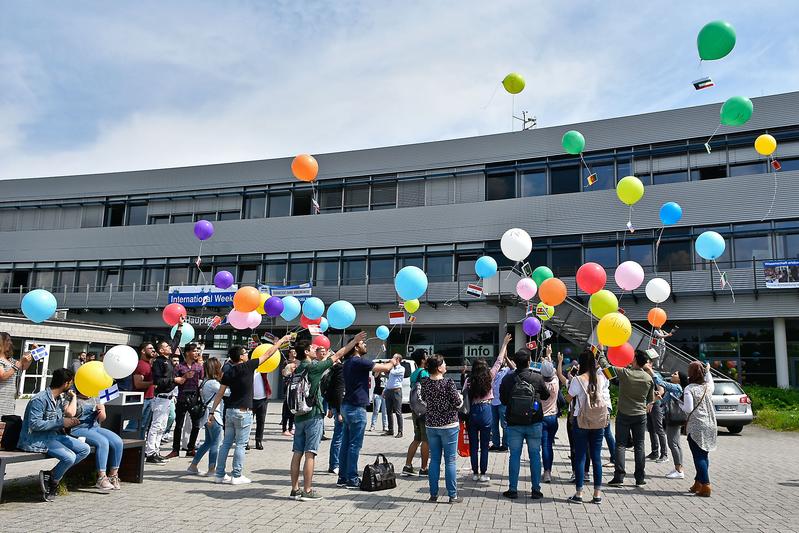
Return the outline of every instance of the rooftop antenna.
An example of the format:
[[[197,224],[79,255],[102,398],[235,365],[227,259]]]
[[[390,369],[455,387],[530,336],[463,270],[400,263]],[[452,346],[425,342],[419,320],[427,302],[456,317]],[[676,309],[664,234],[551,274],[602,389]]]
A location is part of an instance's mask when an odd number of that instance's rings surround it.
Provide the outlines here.
[[[528,116],[528,111],[522,111],[522,117],[520,117],[513,115],[513,119],[517,120],[522,122],[522,131],[533,129],[537,126],[537,118],[533,116]]]

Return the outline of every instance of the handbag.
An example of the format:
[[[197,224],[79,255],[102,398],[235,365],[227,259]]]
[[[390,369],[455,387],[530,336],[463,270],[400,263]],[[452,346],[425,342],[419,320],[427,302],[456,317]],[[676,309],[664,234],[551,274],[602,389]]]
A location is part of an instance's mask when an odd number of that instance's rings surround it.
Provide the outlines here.
[[[192,398],[191,403],[188,409],[188,413],[191,418],[196,420],[202,417],[211,401],[213,400],[213,396],[208,402],[203,402],[201,392],[208,379],[204,379],[196,393]]]
[[[459,418],[462,420],[468,420],[469,417],[471,404],[469,392],[469,386],[468,379],[465,385],[462,390],[462,396],[463,400],[461,405],[458,409]]]
[[[384,454],[378,454],[374,463],[365,465],[360,485],[360,490],[370,492],[396,488],[396,477],[393,464],[388,462]],[[380,460],[382,457],[382,464]]]
[[[461,457],[470,457],[470,446],[468,433],[465,422],[461,420],[460,425],[458,439],[458,455]]]
[[[0,443],[0,447],[6,451],[13,451],[17,449],[18,443],[21,433],[23,419],[17,415],[3,415],[0,419],[5,424]]]
[[[681,408],[679,399],[673,394],[669,392],[667,401],[665,403],[666,410],[665,415],[668,425],[673,426],[682,426],[687,422],[688,416]]]

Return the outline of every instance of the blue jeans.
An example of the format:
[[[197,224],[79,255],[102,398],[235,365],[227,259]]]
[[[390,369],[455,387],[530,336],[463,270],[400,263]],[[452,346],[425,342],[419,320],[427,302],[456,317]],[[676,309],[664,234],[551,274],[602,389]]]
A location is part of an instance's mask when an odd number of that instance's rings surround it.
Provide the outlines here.
[[[604,430],[604,438],[607,445],[610,456],[610,463],[615,465],[616,442],[609,419],[608,424]]]
[[[339,456],[339,482],[345,482],[349,484],[357,484],[359,479],[358,470],[358,460],[363,441],[367,418],[365,408],[344,403],[341,408],[343,419],[342,441]]]
[[[249,439],[250,429],[252,425],[252,411],[241,411],[238,409],[226,409],[225,416],[225,426],[224,439],[219,451],[216,466],[216,478],[223,478],[225,475],[226,461],[228,453],[234,441],[236,444],[236,448],[234,452],[232,466],[232,477],[240,477],[242,474],[243,463],[245,452],[245,447]]]
[[[457,471],[456,462],[459,427],[440,428],[426,427],[430,453],[430,459],[428,475],[430,496],[438,496],[441,465],[443,452],[445,464],[445,483],[449,497],[457,497]]]
[[[295,453],[311,453],[317,455],[324,429],[324,418],[318,415],[302,420],[295,421],[295,432],[293,437],[292,450]]]
[[[518,480],[520,473],[520,463],[523,444],[526,440],[528,450],[531,473],[531,485],[534,490],[540,490],[541,472],[541,460],[540,451],[542,438],[543,426],[542,422],[529,425],[521,426],[508,426],[508,440],[510,453],[509,462],[509,490],[517,492]]]
[[[333,434],[330,442],[329,463],[329,471],[339,467],[339,456],[342,442],[343,430],[343,422],[339,420],[340,410],[333,408],[331,410],[333,414],[334,426]]]
[[[492,417],[492,411],[490,403],[477,403],[471,405],[470,411],[468,428],[471,466],[474,474],[478,474],[478,460],[479,458],[479,474],[485,474],[487,470],[489,451],[488,450],[491,435]],[[480,453],[478,458],[478,448]]]
[[[59,435],[46,442],[48,451],[46,455],[55,458],[59,461],[52,471],[52,479],[55,481],[60,481],[66,472],[75,464],[86,458],[90,452],[90,446],[82,442],[75,438],[65,435]]]
[[[542,450],[543,470],[547,472],[551,472],[554,457],[554,453],[553,449],[555,437],[559,427],[558,418],[554,415],[553,415],[543,417],[542,430]]]
[[[500,404],[500,405],[491,405],[492,413],[492,445],[495,447],[508,447],[507,436],[507,423],[505,418],[506,406]],[[502,435],[500,440],[500,425],[502,429]]]
[[[71,435],[75,437],[85,437],[86,443],[91,446],[95,446],[96,462],[96,466],[97,470],[103,471],[116,469],[120,467],[123,451],[123,443],[121,437],[115,433],[107,429],[101,427],[85,428],[72,428]],[[109,464],[109,450],[111,453],[111,460]]]
[[[382,430],[384,431],[388,428],[387,414],[385,402],[382,396],[375,394],[373,400],[373,407],[371,419],[371,427],[375,426],[377,420],[378,412],[382,413]]]
[[[146,430],[148,428],[151,414],[151,405],[152,399],[143,399],[141,423],[140,425],[138,420],[130,420],[124,431],[138,431],[140,440],[145,438]]]
[[[688,435],[688,442],[693,458],[696,471],[695,481],[705,484],[710,484],[709,473],[709,452],[700,448],[698,444]]]
[[[591,461],[593,466],[594,484],[593,485],[595,489],[601,488],[602,482],[602,473],[601,454],[603,439],[606,428],[602,429],[581,429],[575,421],[573,428],[573,436],[575,443],[576,460],[574,469],[576,490],[581,491],[584,484],[586,455],[590,454]]]
[[[222,438],[222,426],[218,423],[215,420],[211,426],[205,425],[205,438],[203,443],[197,450],[192,462],[194,466],[198,465],[205,453],[208,452],[209,470],[214,469],[218,459],[218,454]]]

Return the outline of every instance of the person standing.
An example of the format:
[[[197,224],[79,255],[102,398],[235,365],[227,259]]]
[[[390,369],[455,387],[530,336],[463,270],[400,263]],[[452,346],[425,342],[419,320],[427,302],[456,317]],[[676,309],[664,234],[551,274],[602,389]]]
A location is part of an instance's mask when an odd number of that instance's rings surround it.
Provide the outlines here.
[[[293,429],[294,425],[295,415],[290,410],[287,402],[288,400],[287,394],[288,386],[296,366],[296,349],[293,347],[289,349],[284,367],[281,373],[283,379],[284,389],[284,395],[282,407],[281,426],[283,436],[291,437],[294,433]]]
[[[331,368],[326,371],[327,377],[327,386],[323,393],[328,406],[327,417],[333,419],[334,425],[334,429],[330,444],[328,473],[338,474],[339,470],[339,458],[341,446],[343,430],[343,417],[341,413],[341,407],[345,391],[344,385],[343,366],[339,360],[336,360]]]
[[[152,401],[154,397],[154,387],[152,379],[152,371],[151,362],[155,355],[155,350],[152,343],[144,342],[139,347],[139,360],[135,369],[132,375],[132,382],[134,391],[143,393],[143,398],[142,415],[140,420],[131,420],[126,430],[133,431],[138,429],[140,438],[144,438],[146,430],[150,424]]]
[[[651,452],[646,458],[657,463],[662,463],[668,461],[667,442],[666,433],[664,425],[664,411],[660,395],[659,396],[656,388],[654,391],[655,397],[651,408],[647,414],[647,428],[650,439]]]
[[[206,380],[200,391],[201,397],[205,407],[204,413],[201,422],[205,428],[205,439],[194,456],[190,465],[187,469],[187,473],[206,477],[215,475],[215,469],[218,457],[218,451],[221,444],[224,421],[220,403],[214,411],[210,411],[211,403],[221,387],[220,381],[222,377],[221,362],[216,358],[209,358],[204,364],[204,372]],[[198,465],[207,451],[209,468],[204,472],[199,472]]]
[[[388,419],[386,405],[383,394],[385,389],[386,380],[387,380],[385,373],[373,373],[374,385],[372,403],[372,413],[370,431],[374,431],[378,416],[380,415],[382,424],[381,430],[384,434],[388,434]]]
[[[388,416],[388,429],[385,434],[389,436],[394,435],[394,417],[396,417],[396,423],[397,431],[396,438],[400,438],[403,436],[402,397],[402,386],[405,375],[405,368],[400,364],[390,370],[383,395]],[[401,354],[395,354],[394,357],[401,361],[402,359]]]
[[[500,396],[500,386],[504,377],[513,371],[516,368],[511,359],[506,357],[503,365],[493,378],[492,387],[493,398],[491,402],[492,420],[491,446],[489,447],[489,451],[504,452],[508,450],[507,431],[507,423],[505,417],[506,407],[501,403]]]
[[[255,417],[256,426],[255,431],[255,448],[258,450],[263,450],[263,436],[268,404],[268,400],[272,394],[272,390],[268,380],[268,373],[261,373],[256,370],[253,376],[253,413]]]
[[[81,351],[75,359],[73,359],[72,365],[72,369],[73,373],[77,373],[78,369],[86,362],[87,353],[85,351]]]
[[[13,343],[10,335],[5,332],[0,332],[0,415],[13,415],[15,412],[15,402],[17,391],[17,377],[28,368],[32,362],[32,358],[29,352],[24,353],[22,357],[19,361],[13,359]],[[34,349],[38,347],[35,343],[30,347]]]
[[[542,482],[551,484],[552,478],[551,474],[554,457],[554,441],[559,427],[557,413],[558,415],[558,403],[559,381],[555,374],[555,370],[551,358],[551,348],[548,346],[547,358],[542,362],[541,373],[545,386],[551,395],[547,399],[542,401],[543,418],[542,421],[542,451],[543,475]]]
[[[664,420],[668,445],[671,452],[674,465],[674,470],[665,476],[669,479],[684,479],[682,452],[680,440],[681,429],[687,419],[679,404],[682,400],[684,390],[688,384],[688,377],[683,371],[675,371],[670,377],[670,381],[666,381],[656,372],[651,372],[656,386],[666,391],[661,402],[665,409],[665,416]]]
[[[99,425],[106,419],[105,405],[95,397],[90,398],[84,395],[78,394],[76,415],[81,424],[71,429],[70,435],[77,438],[83,437],[88,445],[95,447],[95,458],[98,475],[95,487],[101,490],[121,490],[118,474],[118,470],[121,463],[123,452],[123,440],[115,433]]]
[[[689,491],[703,497],[710,497],[712,492],[709,475],[709,452],[716,450],[717,432],[717,422],[712,397],[714,389],[714,383],[710,370],[710,364],[703,366],[698,360],[689,364],[688,373],[688,385],[684,390],[682,409],[688,416],[686,427],[688,442],[693,458],[696,471],[695,481]]]
[[[421,466],[418,475],[423,476],[428,474],[429,450],[429,446],[425,424],[425,415],[418,415],[412,411],[412,420],[414,432],[413,440],[409,445],[406,457],[406,463],[402,470],[402,476],[410,476],[416,474],[412,465],[416,451],[421,445]],[[411,356],[416,365],[416,368],[409,378],[412,392],[421,379],[430,377],[426,369],[426,362],[427,352],[423,349],[415,349]]]
[[[184,378],[178,385],[178,390],[176,402],[176,410],[172,446],[172,450],[165,458],[169,459],[179,457],[185,418],[188,413],[191,420],[191,430],[186,449],[186,457],[194,456],[196,440],[199,432],[201,414],[197,416],[191,416],[191,407],[198,399],[200,385],[204,376],[201,360],[201,354],[196,343],[188,343],[184,349],[184,361],[178,363],[175,369],[176,378]]]

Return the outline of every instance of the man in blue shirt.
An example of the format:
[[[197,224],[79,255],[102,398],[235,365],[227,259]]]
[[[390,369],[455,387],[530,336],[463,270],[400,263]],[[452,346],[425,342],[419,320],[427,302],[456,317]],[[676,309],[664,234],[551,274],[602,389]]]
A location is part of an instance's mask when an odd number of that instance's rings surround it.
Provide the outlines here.
[[[396,438],[402,438],[403,434],[402,401],[402,387],[405,374],[405,369],[402,365],[398,365],[388,372],[388,377],[383,394],[384,399],[388,416],[388,428],[384,435],[390,436],[394,436],[394,419],[396,416],[396,421],[397,431]],[[402,358],[398,353],[394,357]]]
[[[412,465],[413,459],[418,448],[421,444],[421,467],[419,471],[420,476],[428,476],[429,446],[426,431],[424,415],[419,416],[412,412],[412,418],[414,433],[414,437],[408,448],[406,459],[406,463],[402,471],[402,476],[408,476],[416,474]],[[411,355],[412,360],[416,363],[416,368],[410,377],[410,382],[411,390],[413,390],[421,379],[430,377],[426,367],[427,350],[421,349],[416,349]]]
[[[508,450],[508,446],[507,423],[505,417],[506,406],[501,403],[500,396],[500,386],[505,376],[513,372],[513,369],[509,366],[503,366],[497,373],[493,381],[493,398],[491,402],[492,416],[492,431],[491,433],[492,443],[488,451],[499,451],[503,452]],[[501,428],[501,437],[500,434],[500,426]]]

